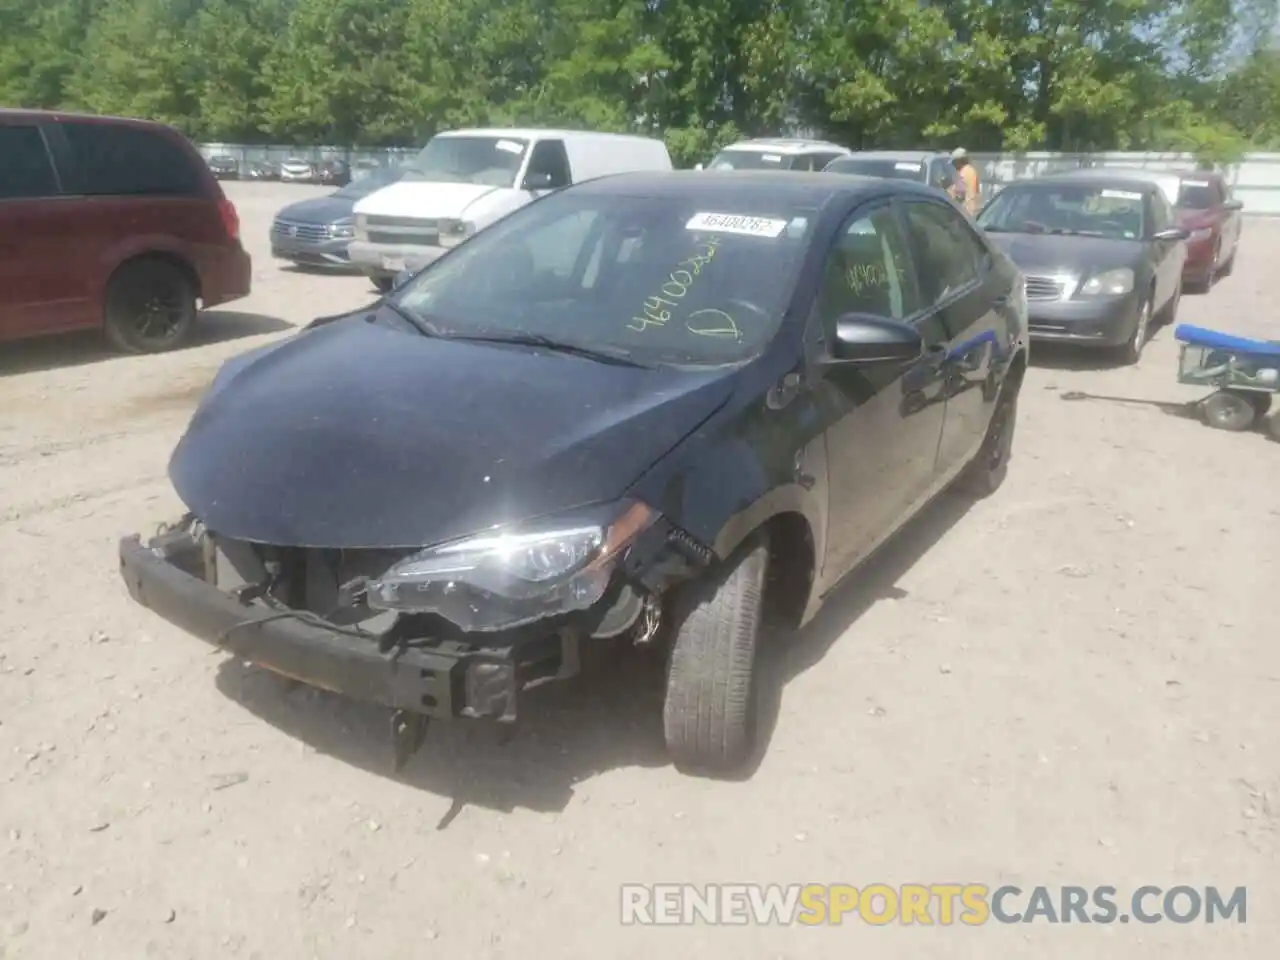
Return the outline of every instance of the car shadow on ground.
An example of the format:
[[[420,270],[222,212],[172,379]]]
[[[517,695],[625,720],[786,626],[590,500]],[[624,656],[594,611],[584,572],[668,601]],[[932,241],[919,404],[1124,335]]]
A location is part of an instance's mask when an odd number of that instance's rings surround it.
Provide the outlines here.
[[[451,806],[438,825],[441,830],[468,804],[508,812],[519,807],[547,812],[562,811],[573,798],[575,785],[618,767],[668,767],[662,732],[664,664],[660,654],[625,643],[600,642],[584,649],[582,675],[567,683],[551,684],[527,693],[519,722],[506,738],[495,724],[470,721],[432,723],[421,750],[398,775],[393,770],[389,711],[300,685],[233,658],[222,662],[215,682],[222,693],[261,719],[316,750],[366,770],[450,799]],[[758,687],[759,749],[736,780],[750,779],[765,756],[780,713],[787,682],[821,661],[826,652],[876,600],[904,595],[895,583],[967,510],[968,500],[944,496],[920,515],[833,593],[820,613],[802,631],[772,635],[760,662]]]
[[[0,377],[108,361],[129,356],[113,349],[100,331],[84,331],[0,344]],[[295,329],[293,325],[278,317],[246,312],[213,309],[201,312],[191,339],[176,352],[238,339]]]

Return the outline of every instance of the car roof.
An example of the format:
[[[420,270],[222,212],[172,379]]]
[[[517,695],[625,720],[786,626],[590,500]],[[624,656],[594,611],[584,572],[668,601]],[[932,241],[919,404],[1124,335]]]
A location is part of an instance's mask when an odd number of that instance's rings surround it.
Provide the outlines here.
[[[1155,185],[1159,187],[1171,204],[1176,204],[1183,174],[1179,172],[1161,171],[1138,168],[1118,168],[1094,167],[1067,171],[1054,175],[1074,180],[1087,179],[1123,179],[1132,182],[1141,182]]]
[[[618,140],[638,140],[651,141],[655,138],[629,134],[565,129],[561,128],[490,128],[463,128],[440,131],[435,136],[443,137],[476,136],[504,138],[529,139],[533,140],[548,138],[564,139],[583,138],[604,138]]]
[[[944,157],[941,153],[929,151],[909,150],[872,150],[868,151],[852,151],[849,156],[858,159],[916,161],[923,162]]]
[[[675,170],[677,171],[619,173],[584,182],[570,189],[581,192],[660,198],[665,197],[692,198],[712,203],[746,202],[758,197],[779,198],[793,203],[819,206],[836,196],[855,198],[862,193],[910,192],[933,198],[938,193],[922,184],[847,174],[769,170],[735,170],[717,171]]]
[[[812,151],[824,151],[835,150],[843,154],[850,153],[848,148],[829,141],[801,138],[755,138],[736,142],[725,147],[726,150],[741,150],[777,153],[791,155]]]
[[[121,125],[169,131],[174,129],[170,125],[147,119],[56,110],[42,110],[0,107],[0,123],[6,120],[35,121],[84,121],[115,125]]]
[[[1115,171],[1107,175],[1096,175],[1085,177],[1072,172],[1050,174],[1023,180],[1012,181],[1003,188],[1007,190],[1017,187],[1041,185],[1058,186],[1079,186],[1082,180],[1098,181],[1103,186],[1135,192],[1146,192],[1160,187],[1159,183],[1153,179],[1134,175],[1127,171]]]

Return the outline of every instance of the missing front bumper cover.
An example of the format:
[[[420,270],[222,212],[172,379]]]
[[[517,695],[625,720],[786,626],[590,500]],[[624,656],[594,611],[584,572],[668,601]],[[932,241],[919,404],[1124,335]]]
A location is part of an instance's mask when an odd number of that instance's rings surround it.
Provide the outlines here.
[[[531,636],[503,647],[481,647],[461,640],[420,638],[399,642],[388,651],[379,650],[379,635],[330,625],[316,615],[299,611],[295,616],[252,598],[247,603],[190,572],[193,566],[178,562],[192,553],[169,541],[160,550],[136,537],[123,538],[119,546],[120,572],[133,599],[184,631],[260,666],[314,687],[426,717],[445,719],[468,717],[514,722],[521,690],[577,673],[577,645],[556,634]]]

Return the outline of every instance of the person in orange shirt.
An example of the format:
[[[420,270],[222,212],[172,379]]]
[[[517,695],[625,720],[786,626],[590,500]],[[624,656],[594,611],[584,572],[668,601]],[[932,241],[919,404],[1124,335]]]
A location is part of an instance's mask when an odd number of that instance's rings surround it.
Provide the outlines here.
[[[970,159],[965,148],[959,147],[952,152],[951,158],[956,171],[956,179],[950,190],[952,196],[971,216],[975,216],[980,208],[980,179],[976,168]]]

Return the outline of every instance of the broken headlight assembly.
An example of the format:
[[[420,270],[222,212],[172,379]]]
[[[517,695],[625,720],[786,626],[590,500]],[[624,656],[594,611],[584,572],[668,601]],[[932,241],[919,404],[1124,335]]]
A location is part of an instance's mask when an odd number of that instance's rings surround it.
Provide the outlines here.
[[[657,519],[656,511],[639,501],[625,501],[528,525],[495,530],[430,547],[400,561],[367,586],[366,597],[371,608],[409,613],[436,613],[466,631],[483,632],[505,630],[545,618],[589,609],[604,596],[617,565],[637,536]]]

